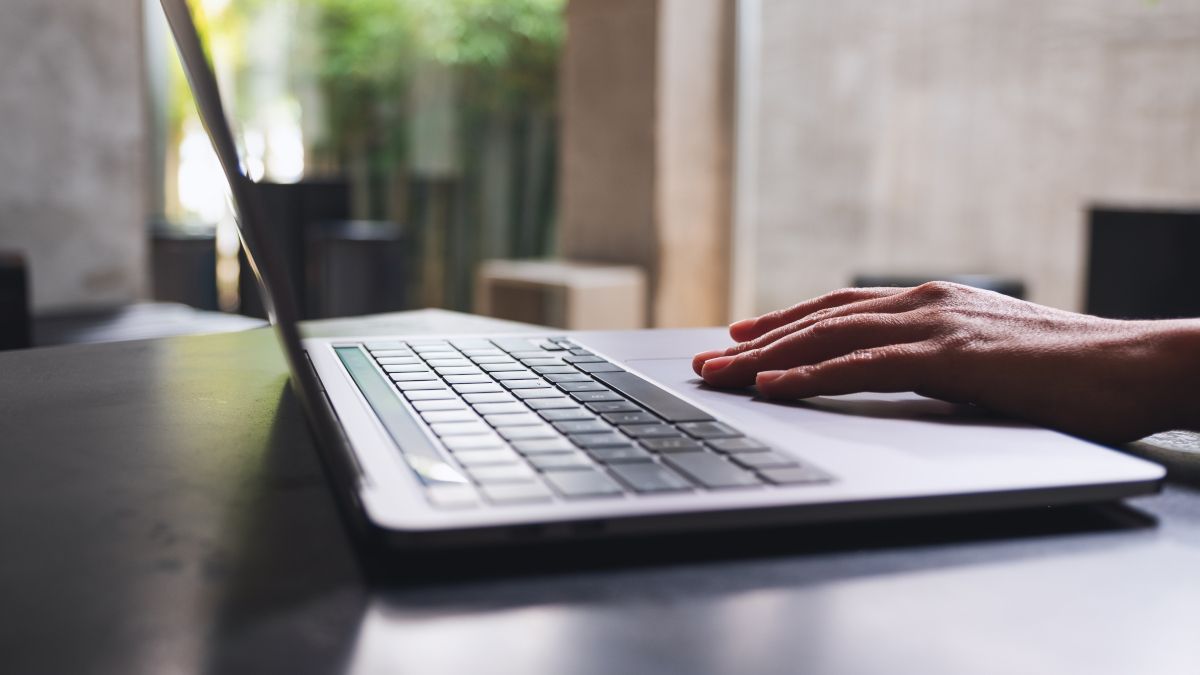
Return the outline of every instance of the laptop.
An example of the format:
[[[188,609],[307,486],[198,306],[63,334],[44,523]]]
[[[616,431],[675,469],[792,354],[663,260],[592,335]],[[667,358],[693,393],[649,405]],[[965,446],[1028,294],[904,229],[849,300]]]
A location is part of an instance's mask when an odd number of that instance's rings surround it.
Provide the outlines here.
[[[914,395],[865,394],[780,403],[756,399],[752,392],[705,389],[690,369],[690,355],[728,341],[723,329],[625,331],[301,339],[288,279],[245,171],[212,72],[186,0],[161,0],[206,128],[224,170],[242,241],[290,369],[290,380],[315,433],[336,492],[344,498],[355,520],[377,540],[405,550],[655,534],[1108,501],[1157,491],[1165,472],[1160,466],[1079,439]]]

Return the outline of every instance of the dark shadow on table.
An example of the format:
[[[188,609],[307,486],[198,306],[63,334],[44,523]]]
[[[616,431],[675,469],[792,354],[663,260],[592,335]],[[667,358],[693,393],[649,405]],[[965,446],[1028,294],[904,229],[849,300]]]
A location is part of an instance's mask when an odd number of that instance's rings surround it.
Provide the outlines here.
[[[238,481],[237,495],[226,515],[228,533],[227,558],[208,571],[220,593],[214,600],[214,617],[205,655],[206,673],[267,672],[342,672],[367,604],[367,593],[358,561],[335,504],[297,398],[285,381],[265,450],[255,463],[229,479]]]

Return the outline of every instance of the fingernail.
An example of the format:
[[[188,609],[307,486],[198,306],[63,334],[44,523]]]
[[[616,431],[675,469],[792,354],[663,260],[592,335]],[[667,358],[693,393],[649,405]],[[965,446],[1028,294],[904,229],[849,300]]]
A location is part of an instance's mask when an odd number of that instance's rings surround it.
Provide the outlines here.
[[[712,350],[696,354],[693,359],[707,362],[707,361],[721,356],[725,354],[725,350]]]
[[[724,356],[726,357],[715,358],[705,362],[703,368],[704,373],[714,373],[726,367],[735,360],[735,357]]]
[[[751,319],[746,319],[735,322],[729,326],[730,333],[745,331],[753,328],[759,319],[756,318],[749,318]]]
[[[758,373],[756,379],[756,384],[761,386],[765,384],[768,385],[777,380],[787,372],[783,370],[775,370],[773,371],[763,371]]]

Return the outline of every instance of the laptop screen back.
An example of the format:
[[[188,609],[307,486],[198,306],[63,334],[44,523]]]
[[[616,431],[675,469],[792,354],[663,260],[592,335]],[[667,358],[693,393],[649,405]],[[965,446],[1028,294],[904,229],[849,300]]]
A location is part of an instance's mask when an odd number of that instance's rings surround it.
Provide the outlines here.
[[[320,391],[303,351],[299,335],[297,304],[279,252],[279,244],[265,235],[264,212],[242,162],[222,102],[216,79],[186,0],[160,0],[175,41],[202,121],[223,169],[242,245],[257,282],[268,317],[283,348],[293,384],[310,418],[320,425],[317,431],[327,431],[333,428],[331,414],[323,406],[315,405]]]

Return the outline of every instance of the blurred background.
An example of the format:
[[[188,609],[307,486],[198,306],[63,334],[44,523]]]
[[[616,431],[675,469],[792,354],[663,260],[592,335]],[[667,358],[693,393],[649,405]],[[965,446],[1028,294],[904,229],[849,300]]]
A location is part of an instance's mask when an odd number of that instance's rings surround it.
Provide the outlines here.
[[[935,278],[958,280],[1067,309],[1124,317],[1200,316],[1200,0],[858,0],[830,3],[813,0],[194,0],[243,151],[307,319],[433,307],[569,328],[717,325],[851,284],[911,284]],[[218,166],[201,127],[156,0],[8,0],[0,30],[0,348],[239,329],[261,325],[262,309],[240,249]]]

